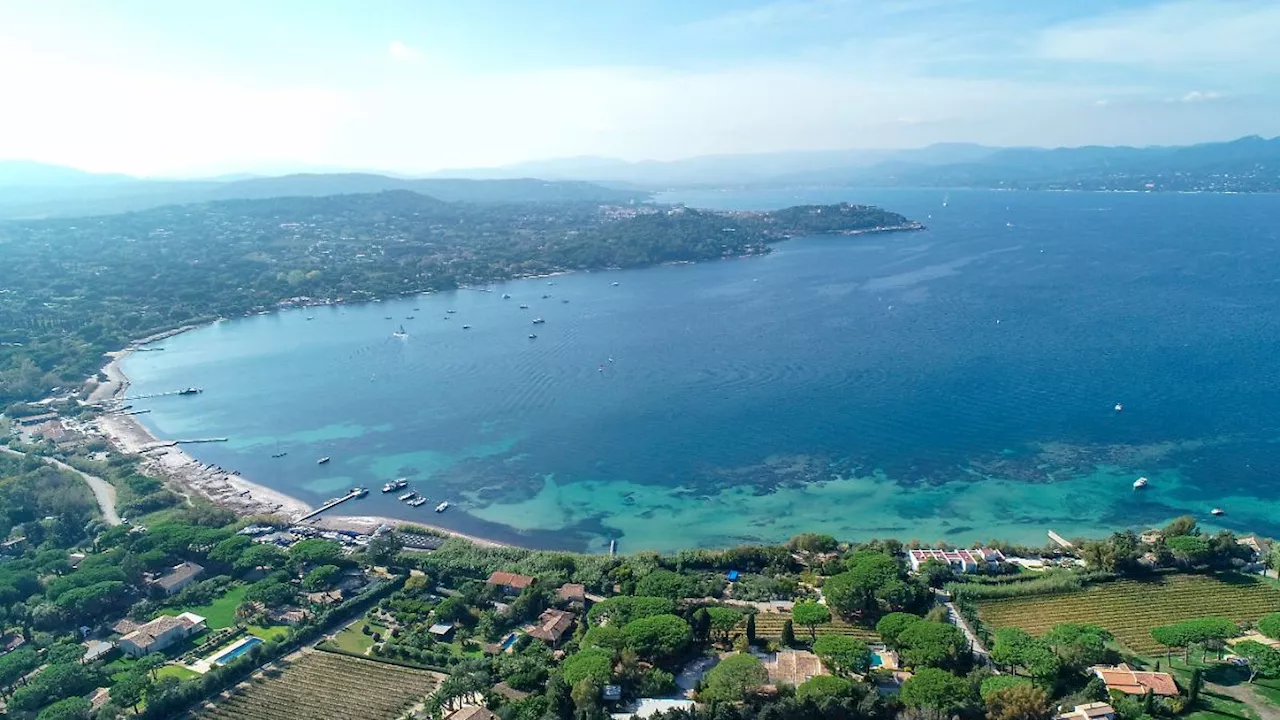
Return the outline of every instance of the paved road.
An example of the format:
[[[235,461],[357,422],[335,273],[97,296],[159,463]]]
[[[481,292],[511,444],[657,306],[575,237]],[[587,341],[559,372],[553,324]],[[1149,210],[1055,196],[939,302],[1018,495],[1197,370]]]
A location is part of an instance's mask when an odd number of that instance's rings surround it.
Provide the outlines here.
[[[103,479],[85,473],[59,460],[42,456],[32,455],[39,459],[62,470],[72,473],[80,477],[88,484],[94,495],[104,520],[110,525],[120,525],[122,521],[116,511],[116,495],[115,488]],[[0,452],[24,458],[28,454],[8,448],[0,447]]]
[[[950,622],[960,628],[965,635],[975,658],[984,665],[991,665],[989,653],[956,606],[952,602],[944,600],[944,594],[937,592],[938,599],[942,601],[948,611],[948,618]]]

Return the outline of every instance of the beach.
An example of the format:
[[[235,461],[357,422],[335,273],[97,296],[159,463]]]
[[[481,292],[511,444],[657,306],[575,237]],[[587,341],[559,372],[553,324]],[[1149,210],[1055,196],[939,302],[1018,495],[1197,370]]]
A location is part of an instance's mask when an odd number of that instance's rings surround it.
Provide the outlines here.
[[[188,497],[199,496],[240,516],[277,515],[293,520],[311,511],[313,507],[304,501],[247,479],[234,470],[200,462],[184,451],[176,441],[158,438],[132,415],[106,412],[96,421],[98,432],[124,455],[140,455],[143,459],[141,466],[144,472],[163,479],[176,491]],[[120,351],[108,354],[110,360],[101,370],[107,381],[99,383],[90,396],[90,402],[123,405],[130,381],[121,368],[123,361],[140,346],[191,329],[185,327],[139,341]],[[444,534],[463,538],[484,546],[503,546],[497,542],[422,523],[375,516],[335,515],[316,516],[305,523],[326,529],[370,533],[382,524],[393,527],[403,524],[411,524]]]

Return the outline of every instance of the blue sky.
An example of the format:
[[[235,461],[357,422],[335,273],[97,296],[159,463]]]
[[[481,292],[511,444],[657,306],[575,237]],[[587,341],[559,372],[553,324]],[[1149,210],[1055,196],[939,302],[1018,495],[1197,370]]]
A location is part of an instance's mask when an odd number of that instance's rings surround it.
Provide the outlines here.
[[[706,154],[847,148],[914,147],[936,142],[969,141],[1000,145],[1165,144],[1280,133],[1280,2],[1247,0],[1059,0],[780,0],[768,2],[461,0],[292,0],[192,2],[153,0],[0,0],[0,156],[147,175],[184,175],[313,167],[382,169],[407,173],[577,155],[664,160]]]

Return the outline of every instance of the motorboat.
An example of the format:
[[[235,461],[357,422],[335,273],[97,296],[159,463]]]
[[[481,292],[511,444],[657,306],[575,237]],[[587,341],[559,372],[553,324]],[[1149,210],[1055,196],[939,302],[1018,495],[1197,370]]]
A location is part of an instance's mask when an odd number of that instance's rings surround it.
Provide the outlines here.
[[[357,487],[350,490],[351,494],[358,498],[362,498],[368,495],[369,490],[368,492],[367,488],[361,487]]]
[[[1210,513],[1215,516],[1221,516],[1225,514],[1225,511],[1221,508],[1213,508]]]
[[[1145,477],[1141,477],[1134,481],[1133,486],[1134,489],[1139,489],[1144,488],[1148,486],[1148,479]]]
[[[1120,403],[1116,403],[1114,406],[1114,411],[1118,413],[1123,411],[1123,405]]]
[[[385,483],[382,489],[382,493],[387,493],[407,487],[408,483],[408,480],[404,478],[399,478]]]
[[[411,500],[417,496],[417,492],[411,490],[403,494],[398,497],[398,501],[407,502]]]
[[[529,339],[535,339],[538,337],[537,334],[533,333],[530,333],[528,336]]]
[[[532,324],[538,325],[543,323],[544,325],[545,321],[544,319],[539,317],[540,318],[535,318],[532,322]]]
[[[427,497],[419,497],[415,499],[408,502],[407,504],[414,507],[419,507],[427,502]]]
[[[320,458],[317,462],[317,464],[321,465],[326,464],[330,462],[331,458],[327,456]]]
[[[435,508],[435,512],[441,513],[448,509],[449,505],[448,501],[443,501]]]

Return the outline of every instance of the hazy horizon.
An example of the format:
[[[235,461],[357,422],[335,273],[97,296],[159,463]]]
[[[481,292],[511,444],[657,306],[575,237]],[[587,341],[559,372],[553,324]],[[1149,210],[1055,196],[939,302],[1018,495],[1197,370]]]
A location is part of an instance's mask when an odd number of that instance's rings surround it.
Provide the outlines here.
[[[24,71],[0,75],[0,92],[17,111],[0,115],[0,155],[100,172],[156,177],[199,177],[312,168],[366,170],[406,175],[576,157],[666,161],[703,156],[853,149],[904,149],[953,142],[998,146],[1175,145],[1279,134],[1280,6],[1256,0],[1140,0],[1118,7],[1100,0],[1063,4],[945,1],[786,0],[687,4],[666,0],[637,7],[482,0],[464,5],[387,2],[374,14],[351,2],[318,6],[294,0],[265,5],[241,1],[179,6],[131,0],[105,5],[74,0],[36,4],[0,3],[0,64]]]

